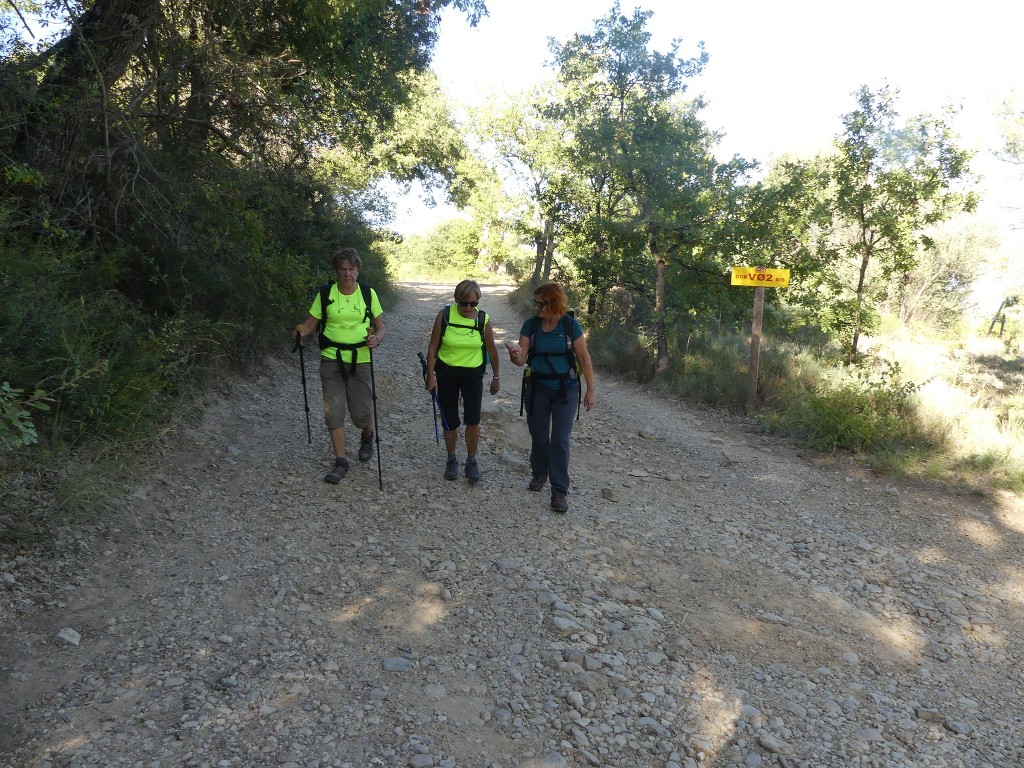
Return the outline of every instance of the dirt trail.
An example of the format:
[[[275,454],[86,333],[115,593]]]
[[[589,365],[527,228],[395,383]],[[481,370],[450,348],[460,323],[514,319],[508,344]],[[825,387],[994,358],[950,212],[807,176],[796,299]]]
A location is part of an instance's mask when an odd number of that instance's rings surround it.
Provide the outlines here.
[[[262,374],[212,403],[200,424],[167,437],[157,466],[126,496],[122,516],[83,536],[62,560],[0,560],[0,764],[12,766],[410,766],[417,768],[592,766],[929,766],[1018,766],[1024,763],[1021,659],[1024,643],[1024,514],[1016,496],[987,499],[873,477],[849,462],[817,460],[733,422],[599,375],[597,409],[582,416],[574,431],[569,515],[551,513],[547,495],[527,492],[529,439],[518,405],[518,374],[507,362],[502,369],[505,392],[485,399],[480,484],[448,483],[416,357],[450,288],[408,283],[385,317],[390,337],[375,356],[384,490],[379,491],[375,460],[355,466],[339,487],[321,482],[331,458],[320,420],[319,382],[308,359],[313,445],[307,444],[297,359],[269,359]],[[484,302],[500,338],[515,338],[521,321],[502,300],[504,289],[488,288]]]

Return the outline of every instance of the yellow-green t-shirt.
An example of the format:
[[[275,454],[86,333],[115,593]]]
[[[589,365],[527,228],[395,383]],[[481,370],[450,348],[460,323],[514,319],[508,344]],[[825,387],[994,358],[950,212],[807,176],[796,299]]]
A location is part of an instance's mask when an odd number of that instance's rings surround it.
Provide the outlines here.
[[[338,283],[334,282],[331,286],[328,298],[327,317],[324,334],[329,341],[346,344],[365,342],[369,325],[361,290],[357,283],[356,290],[351,294],[346,296],[339,291]],[[329,346],[321,350],[321,356],[331,359],[336,359],[340,353],[343,362],[351,362],[353,352]],[[321,308],[321,295],[318,291],[308,313],[319,320],[323,319]],[[374,318],[379,317],[383,312],[375,291],[370,288],[371,312]],[[364,346],[356,350],[357,363],[367,363],[370,359],[370,349]]]
[[[448,324],[441,339],[437,354],[438,359],[449,366],[464,368],[479,368],[484,364],[483,351],[483,337],[481,331],[476,328],[477,318],[466,318],[461,315],[455,305],[447,305],[444,311],[448,313]],[[490,321],[490,316],[485,316],[484,328]]]

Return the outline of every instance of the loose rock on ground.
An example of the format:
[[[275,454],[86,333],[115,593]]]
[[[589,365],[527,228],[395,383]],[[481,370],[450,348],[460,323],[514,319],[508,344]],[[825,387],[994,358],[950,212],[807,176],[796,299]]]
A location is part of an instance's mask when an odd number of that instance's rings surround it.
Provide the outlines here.
[[[452,287],[406,284],[385,316],[389,339],[374,356],[384,491],[378,490],[377,460],[360,464],[350,439],[351,472],[337,487],[321,481],[332,460],[320,417],[319,384],[307,354],[313,443],[307,443],[298,360],[286,353],[212,402],[200,423],[166,436],[154,465],[125,496],[122,513],[77,536],[61,557],[12,556],[0,561],[0,763],[17,768],[57,766],[237,766],[470,768],[852,766],[1008,768],[1023,765],[1024,511],[1012,494],[978,495],[872,476],[850,461],[815,458],[730,419],[598,374],[597,409],[581,416],[574,433],[569,514],[551,513],[546,493],[527,492],[529,447],[514,366],[502,365],[503,392],[485,399],[480,483],[448,482],[416,354]],[[484,302],[500,339],[516,338],[521,321],[503,301],[504,289],[487,288]]]

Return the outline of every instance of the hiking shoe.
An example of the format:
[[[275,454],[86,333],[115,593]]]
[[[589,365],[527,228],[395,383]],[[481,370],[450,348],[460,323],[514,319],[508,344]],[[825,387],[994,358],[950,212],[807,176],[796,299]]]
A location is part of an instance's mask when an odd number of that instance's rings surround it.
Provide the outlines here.
[[[482,475],[475,458],[470,457],[466,460],[464,469],[465,475],[470,482],[473,483],[477,482],[481,479]]]
[[[358,457],[361,462],[366,462],[370,460],[373,454],[373,439],[374,435],[372,431],[369,435],[361,435],[361,442],[359,450]]]
[[[444,477],[446,480],[453,481],[457,479],[459,472],[459,467],[457,458],[453,455],[448,457]]]
[[[550,506],[556,512],[564,513],[568,511],[568,507],[567,492],[562,490],[552,490]]]
[[[534,475],[531,480],[528,487],[530,491],[538,492],[542,490],[547,482],[548,477],[545,473],[541,475]]]
[[[338,459],[333,469],[328,472],[324,478],[325,481],[332,484],[338,484],[346,475],[349,469],[349,465],[347,459]]]

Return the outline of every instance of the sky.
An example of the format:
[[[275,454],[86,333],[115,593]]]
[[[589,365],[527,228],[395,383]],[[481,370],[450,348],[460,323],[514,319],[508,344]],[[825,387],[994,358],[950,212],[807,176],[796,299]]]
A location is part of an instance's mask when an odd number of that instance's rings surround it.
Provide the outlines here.
[[[785,153],[809,154],[826,149],[841,131],[841,116],[856,107],[852,94],[863,84],[875,89],[885,83],[899,90],[896,106],[902,116],[939,112],[948,104],[960,108],[954,122],[964,146],[979,153],[976,165],[992,179],[1009,171],[1005,163],[994,163],[989,155],[998,142],[995,108],[1014,92],[1024,99],[1024,5],[1010,0],[859,0],[855,4],[823,0],[622,0],[620,10],[628,15],[637,7],[654,13],[648,25],[653,50],[666,51],[673,40],[680,40],[679,56],[694,57],[702,40],[710,59],[702,74],[689,80],[687,94],[703,96],[708,105],[701,113],[706,124],[724,134],[719,149],[720,157],[740,156],[765,162]],[[455,10],[443,10],[440,38],[432,65],[450,96],[461,102],[482,103],[500,94],[519,91],[555,73],[545,65],[550,59],[549,36],[561,42],[578,32],[591,32],[594,20],[608,13],[612,0],[487,0],[489,14],[474,29]],[[399,230],[418,230],[444,213],[399,208]]]

